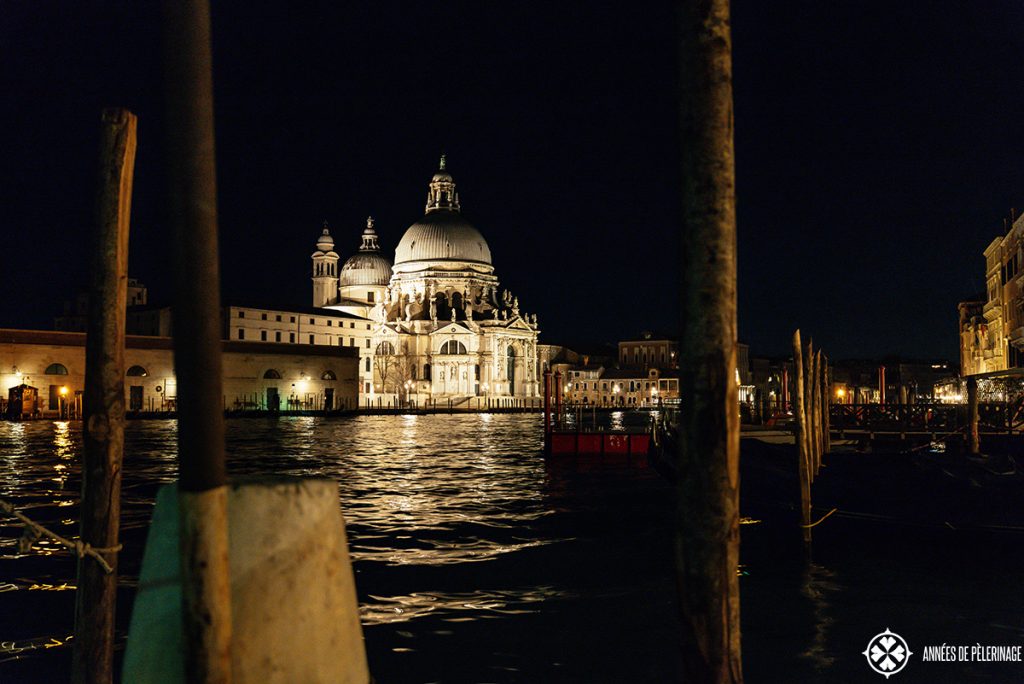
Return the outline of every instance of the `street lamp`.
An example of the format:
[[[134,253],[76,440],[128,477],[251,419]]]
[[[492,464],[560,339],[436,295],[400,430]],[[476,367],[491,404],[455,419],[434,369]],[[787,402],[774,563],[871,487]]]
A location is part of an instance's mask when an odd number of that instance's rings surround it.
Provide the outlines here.
[[[64,412],[68,390],[67,386],[61,386],[59,389],[59,401],[58,406],[59,416],[62,420],[64,417]]]

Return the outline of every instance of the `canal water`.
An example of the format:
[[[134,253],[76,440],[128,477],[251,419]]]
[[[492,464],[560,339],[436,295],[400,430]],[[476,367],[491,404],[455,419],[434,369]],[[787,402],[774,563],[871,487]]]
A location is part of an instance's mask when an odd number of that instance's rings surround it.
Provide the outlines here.
[[[546,464],[541,457],[540,417],[534,415],[462,415],[239,419],[227,422],[229,467],[231,474],[272,473],[336,478],[354,562],[369,663],[381,684],[447,682],[681,682],[671,548],[672,489],[653,470],[625,465]],[[887,628],[906,638],[915,656],[895,682],[1024,682],[1023,663],[926,663],[919,660],[924,645],[1020,645],[1024,637],[1021,539],[972,539],[892,525],[828,521],[818,528],[813,556],[803,552],[788,517],[751,509],[742,531],[741,587],[746,678],[748,682],[881,682],[861,654],[871,637]],[[18,526],[0,519],[0,683],[67,681],[70,665],[75,563],[73,557],[43,541],[29,555],[17,552]],[[0,496],[66,537],[75,535],[81,446],[78,423],[0,423]],[[135,421],[128,424],[123,490],[119,663],[156,488],[176,478],[175,421]],[[616,423],[647,420],[642,413],[612,415]]]

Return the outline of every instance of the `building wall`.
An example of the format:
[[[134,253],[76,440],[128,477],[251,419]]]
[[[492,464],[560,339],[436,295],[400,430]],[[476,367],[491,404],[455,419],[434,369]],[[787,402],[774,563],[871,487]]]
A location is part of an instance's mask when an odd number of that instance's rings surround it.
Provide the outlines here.
[[[367,362],[372,356],[373,322],[346,313],[326,310],[319,312],[284,311],[267,308],[235,306],[225,308],[225,338],[234,341],[310,345],[357,348],[359,355],[359,393],[371,393],[372,371]]]
[[[223,401],[226,408],[267,408],[268,390],[276,390],[282,409],[289,408],[288,400],[293,399],[292,408],[322,408],[329,389],[333,391],[333,407],[355,406],[357,402],[358,360],[353,351],[344,349],[323,350],[307,345],[263,345],[248,343],[225,342],[223,354]],[[78,333],[0,330],[0,387],[6,399],[8,389],[23,383],[38,388],[43,415],[56,415],[60,400],[73,404],[84,389],[85,359],[85,335]],[[131,410],[166,410],[176,408],[178,396],[170,338],[128,337],[125,351],[125,366],[128,374],[125,379],[126,406]],[[66,374],[46,374],[55,363],[66,369]],[[66,394],[60,396],[60,388],[66,388]],[[267,374],[281,377],[266,378]]]
[[[676,340],[665,338],[656,338],[652,336],[636,340],[619,341],[618,345],[619,349],[619,363],[621,367],[636,368],[648,368],[652,367],[667,368],[673,368],[677,367],[678,344]]]

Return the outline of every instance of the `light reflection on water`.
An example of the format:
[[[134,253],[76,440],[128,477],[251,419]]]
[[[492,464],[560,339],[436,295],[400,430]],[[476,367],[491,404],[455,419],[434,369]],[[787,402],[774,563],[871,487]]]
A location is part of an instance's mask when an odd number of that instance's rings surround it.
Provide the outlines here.
[[[472,646],[484,624],[518,625],[497,627],[496,643],[519,639],[520,621],[563,620],[577,628],[573,611],[581,596],[576,583],[605,551],[593,538],[625,534],[622,544],[648,543],[622,516],[623,501],[612,491],[585,495],[572,483],[575,473],[549,470],[541,457],[540,416],[471,414],[447,416],[364,416],[344,419],[298,418],[232,420],[227,423],[227,454],[231,475],[272,474],[328,477],[338,481],[371,661],[381,681],[434,681],[443,677],[425,674],[459,653],[467,669],[474,667],[463,651],[474,649],[483,680],[495,677],[482,672],[518,672],[564,666],[565,657],[539,657],[528,666],[519,650]],[[56,676],[65,676],[64,663],[50,660],[72,627],[75,559],[43,539],[30,554],[19,554],[16,541],[21,531],[9,520],[0,520],[0,588],[4,604],[23,616],[13,622],[0,615],[0,681],[5,681],[4,662],[25,657],[51,665]],[[80,422],[0,423],[0,495],[61,535],[74,538],[79,490]],[[176,478],[176,422],[140,421],[127,424],[122,501],[122,539],[126,548],[120,559],[119,636],[123,640],[156,488]],[[601,602],[629,600],[642,573],[633,568],[631,554],[599,570]],[[415,676],[382,655],[423,658]],[[608,521],[585,529],[581,538],[572,518],[581,515]],[[610,481],[613,488],[625,485],[638,473],[625,472]],[[665,486],[648,472],[640,480],[660,491]]]

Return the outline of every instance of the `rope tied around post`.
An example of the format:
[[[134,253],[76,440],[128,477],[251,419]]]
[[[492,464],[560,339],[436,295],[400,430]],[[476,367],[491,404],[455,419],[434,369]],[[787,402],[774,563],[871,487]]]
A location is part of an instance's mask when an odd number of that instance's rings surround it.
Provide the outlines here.
[[[66,538],[53,532],[42,525],[32,520],[16,509],[14,505],[0,498],[0,511],[21,521],[25,526],[23,535],[19,540],[19,551],[24,554],[31,550],[36,541],[45,536],[74,552],[80,559],[88,556],[93,557],[108,575],[114,570],[101,554],[118,553],[123,547],[122,543],[112,547],[94,547],[80,539],[72,540]]]

